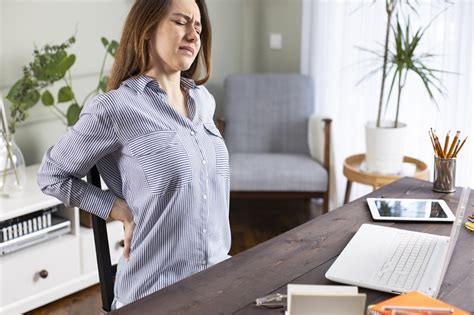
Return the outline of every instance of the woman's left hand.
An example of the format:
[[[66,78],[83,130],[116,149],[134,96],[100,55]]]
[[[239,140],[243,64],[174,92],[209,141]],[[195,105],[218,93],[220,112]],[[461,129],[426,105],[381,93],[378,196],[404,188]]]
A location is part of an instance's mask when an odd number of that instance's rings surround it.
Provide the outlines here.
[[[135,227],[135,223],[133,219],[133,215],[132,211],[127,204],[123,199],[117,198],[115,201],[111,211],[110,216],[114,219],[122,222],[124,227],[124,250],[123,255],[125,260],[128,262],[130,253],[130,249],[133,233]]]

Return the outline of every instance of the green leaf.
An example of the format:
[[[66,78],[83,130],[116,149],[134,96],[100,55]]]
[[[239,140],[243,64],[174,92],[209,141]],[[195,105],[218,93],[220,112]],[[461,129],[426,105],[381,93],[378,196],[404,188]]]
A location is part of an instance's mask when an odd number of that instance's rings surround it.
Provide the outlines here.
[[[74,94],[72,90],[69,86],[65,86],[61,88],[58,93],[58,102],[61,103],[70,101],[74,98]]]
[[[54,98],[50,91],[48,90],[46,90],[42,95],[41,99],[43,104],[46,106],[50,106],[54,104]]]
[[[109,44],[108,40],[104,37],[103,38],[102,36],[101,41],[103,45],[103,46],[107,48],[107,47]]]
[[[118,46],[118,42],[114,40],[112,40],[112,41],[109,45],[107,49],[107,52],[113,56],[114,57],[115,57]]]
[[[39,92],[35,89],[29,91],[28,92],[23,99],[24,107],[26,109],[28,109],[32,107],[38,103],[40,99],[41,96]]]
[[[57,72],[64,73],[64,74],[74,65],[76,58],[74,54],[72,54],[70,55],[57,65]]]
[[[387,111],[390,98],[392,94],[393,89],[395,81],[396,81],[397,75],[400,72],[396,71],[393,73],[393,77],[390,86],[388,96],[387,95],[386,100],[385,111]]]
[[[6,98],[14,104],[19,108],[26,110],[32,107],[38,103],[41,95],[40,94],[36,87],[32,82],[27,80],[24,78],[16,82],[12,87],[8,93]]]
[[[20,79],[11,87],[6,97],[6,99],[13,103],[19,102],[18,101],[17,96],[22,87],[24,79]]]
[[[67,120],[68,126],[73,126],[78,120],[80,115],[81,109],[78,104],[75,103],[70,106],[69,107],[67,111]]]
[[[31,65],[31,69],[34,75],[38,80],[43,81],[48,81],[53,82],[61,79],[64,75],[63,73],[59,73],[57,69],[58,65],[65,59],[67,58],[67,54],[65,50],[60,50],[53,54],[47,53],[38,54],[34,61]]]
[[[375,68],[362,77],[358,82],[357,80],[356,86],[357,86],[370,77],[374,74],[382,70],[383,66],[380,66]]]
[[[72,67],[75,62],[76,58],[74,54],[68,56],[66,55],[60,56],[62,57],[55,60],[55,61],[48,65],[46,71],[48,75],[56,75],[61,78],[65,75],[68,70]]]
[[[101,80],[99,84],[99,87],[101,91],[106,92],[107,90],[107,86],[109,78],[108,76],[104,76]]]

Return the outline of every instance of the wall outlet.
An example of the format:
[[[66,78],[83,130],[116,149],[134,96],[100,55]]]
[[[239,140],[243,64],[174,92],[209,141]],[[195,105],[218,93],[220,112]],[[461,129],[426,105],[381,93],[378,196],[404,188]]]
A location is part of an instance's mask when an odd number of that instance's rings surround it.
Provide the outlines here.
[[[282,48],[282,34],[278,33],[270,33],[269,42],[270,49],[275,50],[281,50]]]

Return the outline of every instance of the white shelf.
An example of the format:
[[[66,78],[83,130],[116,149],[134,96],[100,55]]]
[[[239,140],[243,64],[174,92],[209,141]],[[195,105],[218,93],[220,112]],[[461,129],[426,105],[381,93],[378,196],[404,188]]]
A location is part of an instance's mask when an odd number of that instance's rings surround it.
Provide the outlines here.
[[[33,212],[38,210],[56,206],[62,203],[54,197],[48,196],[42,193],[37,184],[36,176],[39,166],[40,165],[33,165],[26,168],[26,183],[23,191],[13,196],[0,196],[0,221],[4,221],[16,217]]]
[[[67,208],[58,199],[43,194],[36,183],[36,175],[39,165],[27,166],[27,181],[23,193],[8,198],[0,197],[0,221],[4,221],[9,219],[59,205],[57,214],[71,221],[71,232],[63,236],[40,243],[31,246],[0,257],[0,314],[20,314],[31,310],[98,283],[98,277],[93,234],[93,230],[79,225],[79,210],[75,208]],[[120,222],[114,221],[107,224],[112,263],[116,263],[122,254],[123,249],[118,245],[123,238],[123,228]],[[47,270],[48,274],[47,278],[40,278],[39,273],[43,270]]]

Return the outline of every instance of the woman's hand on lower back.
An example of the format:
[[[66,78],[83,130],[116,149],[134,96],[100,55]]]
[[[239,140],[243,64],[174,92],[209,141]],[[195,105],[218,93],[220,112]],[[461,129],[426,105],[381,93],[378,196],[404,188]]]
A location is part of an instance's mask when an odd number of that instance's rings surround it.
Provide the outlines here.
[[[133,218],[133,214],[132,211],[124,200],[119,198],[116,198],[110,214],[110,217],[114,219],[122,222],[124,227],[124,249],[123,253],[124,259],[128,262],[129,257],[130,253],[130,249],[133,232],[135,225]]]

